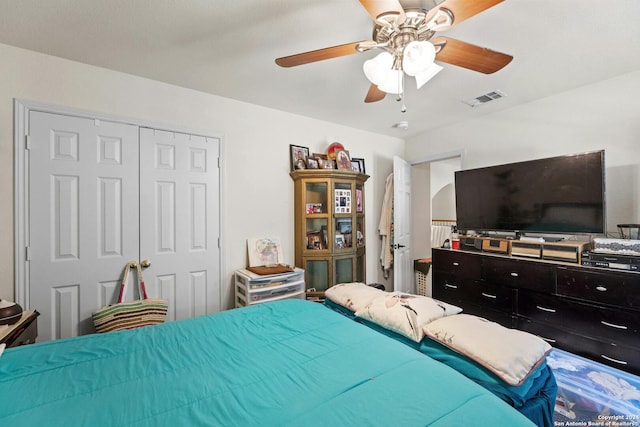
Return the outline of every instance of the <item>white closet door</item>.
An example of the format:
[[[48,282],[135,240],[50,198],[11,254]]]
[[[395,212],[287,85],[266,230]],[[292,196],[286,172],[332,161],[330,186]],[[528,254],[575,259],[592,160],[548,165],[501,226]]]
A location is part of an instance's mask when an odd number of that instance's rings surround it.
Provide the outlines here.
[[[219,139],[151,129],[140,128],[140,215],[140,260],[150,260],[150,266],[144,270],[145,282],[150,295],[170,300],[168,316],[170,320],[190,317],[220,310],[219,255],[219,182],[218,163]]]
[[[90,314],[98,307],[115,302],[120,276],[125,263],[138,258],[138,225],[138,126],[39,112],[31,112],[29,116],[29,227],[27,238],[30,252],[28,286],[30,306],[40,312],[38,342],[75,336],[94,332]]]

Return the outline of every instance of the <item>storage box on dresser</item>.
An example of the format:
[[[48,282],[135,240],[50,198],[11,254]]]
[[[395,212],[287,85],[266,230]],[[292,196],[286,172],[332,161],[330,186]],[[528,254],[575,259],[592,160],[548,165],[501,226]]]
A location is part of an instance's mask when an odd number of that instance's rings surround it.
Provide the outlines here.
[[[442,249],[433,249],[433,297],[459,305],[465,312],[482,316],[507,326],[514,327],[539,335],[554,346],[636,374],[640,372],[640,273],[597,268],[544,260],[517,259],[510,256]]]
[[[245,269],[235,271],[235,306],[239,307],[287,298],[298,298],[303,299],[305,295],[304,269],[297,268],[292,272],[270,275],[258,275]]]

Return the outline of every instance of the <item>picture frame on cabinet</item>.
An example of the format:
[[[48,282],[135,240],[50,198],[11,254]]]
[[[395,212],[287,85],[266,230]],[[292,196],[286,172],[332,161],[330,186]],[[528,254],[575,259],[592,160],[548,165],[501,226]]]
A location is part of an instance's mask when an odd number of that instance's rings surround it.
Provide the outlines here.
[[[336,248],[340,249],[345,247],[345,240],[344,235],[340,234],[336,234],[335,237],[335,242]]]
[[[335,200],[334,209],[335,213],[351,213],[351,190],[347,190],[335,189]]]
[[[307,160],[307,168],[310,169],[317,169],[319,168],[319,164],[318,159],[312,158],[313,157],[308,157]]]
[[[353,170],[361,173],[366,173],[365,168],[365,163],[364,158],[351,158],[351,162],[353,167]],[[356,170],[356,166],[353,164],[357,164],[357,170]]]
[[[309,156],[309,148],[301,146],[290,144],[291,171],[307,168],[307,160]]]
[[[352,170],[352,166],[351,161],[347,152],[343,150],[341,150],[337,152],[336,157],[336,161],[337,169],[342,170]]]
[[[335,161],[326,159],[320,159],[318,160],[319,164],[319,167],[322,169],[335,169]]]
[[[360,213],[363,212],[363,203],[362,190],[360,189],[356,189],[356,212]]]
[[[307,233],[307,249],[316,250],[320,250],[325,249],[322,235],[322,231],[314,231]]]

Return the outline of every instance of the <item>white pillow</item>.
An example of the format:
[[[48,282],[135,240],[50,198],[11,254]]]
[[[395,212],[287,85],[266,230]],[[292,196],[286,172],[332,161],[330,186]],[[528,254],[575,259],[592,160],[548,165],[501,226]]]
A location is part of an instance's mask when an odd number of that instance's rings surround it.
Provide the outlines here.
[[[385,291],[362,283],[343,283],[329,287],[325,292],[325,296],[333,302],[355,312],[359,310],[369,303],[374,298],[386,293]]]
[[[356,316],[370,321],[413,340],[419,342],[424,337],[423,326],[436,319],[461,312],[461,308],[439,301],[429,297],[398,293],[387,294],[375,298],[362,309],[356,312]]]
[[[549,344],[540,338],[527,332],[506,328],[499,324],[479,317],[465,314],[453,316],[439,319],[424,326],[425,335],[458,352],[470,358],[491,371],[508,384],[515,386],[521,385],[532,371],[543,361],[551,348]]]

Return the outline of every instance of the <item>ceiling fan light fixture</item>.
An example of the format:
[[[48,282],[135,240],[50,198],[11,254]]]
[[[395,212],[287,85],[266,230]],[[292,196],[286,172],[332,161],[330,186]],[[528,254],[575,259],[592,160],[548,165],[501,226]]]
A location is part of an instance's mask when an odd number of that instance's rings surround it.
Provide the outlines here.
[[[434,63],[422,73],[416,74],[415,79],[416,79],[417,89],[419,89],[441,71],[444,67]]]
[[[390,53],[385,51],[375,57],[364,62],[363,67],[363,71],[368,80],[372,83],[378,86],[382,85],[389,78],[389,74],[392,70],[393,59]]]
[[[404,89],[403,78],[403,74],[401,70],[389,69],[386,80],[382,83],[378,85],[379,89],[387,93],[394,94],[400,94],[404,92],[403,87]]]
[[[403,54],[402,68],[407,75],[414,76],[426,72],[434,63],[436,53],[434,45],[427,41],[412,41],[405,46]]]

